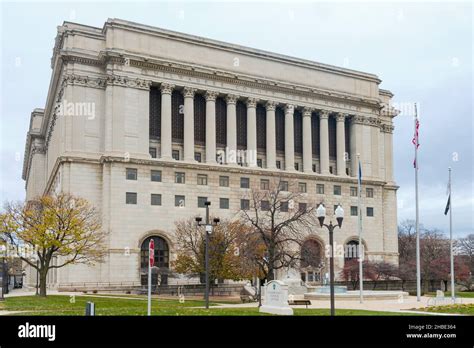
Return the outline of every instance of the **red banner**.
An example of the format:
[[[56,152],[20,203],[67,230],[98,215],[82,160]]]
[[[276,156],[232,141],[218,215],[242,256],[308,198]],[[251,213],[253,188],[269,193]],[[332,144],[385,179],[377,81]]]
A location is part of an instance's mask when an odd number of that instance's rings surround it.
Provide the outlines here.
[[[154,241],[155,240],[151,239],[149,245],[149,263],[150,267],[153,267],[154,265]]]

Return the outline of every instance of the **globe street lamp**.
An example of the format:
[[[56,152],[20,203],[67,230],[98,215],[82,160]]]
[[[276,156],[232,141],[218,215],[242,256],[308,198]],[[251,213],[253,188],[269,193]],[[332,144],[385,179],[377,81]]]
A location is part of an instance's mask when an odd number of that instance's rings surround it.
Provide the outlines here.
[[[344,214],[344,210],[339,203],[338,206],[335,210],[335,214],[337,225],[332,225],[332,220],[329,224],[323,224],[326,216],[326,209],[321,202],[316,210],[316,214],[319,221],[321,227],[325,226],[329,230],[330,252],[330,300],[331,316],[335,316],[334,283],[334,261],[333,238],[333,232],[336,226],[341,228]]]
[[[220,220],[219,218],[214,218],[212,223],[210,222],[209,213],[209,207],[211,204],[211,202],[207,201],[204,204],[206,208],[206,219],[205,223],[202,223],[202,217],[195,217],[198,226],[205,226],[205,237],[206,235],[205,242],[205,282],[206,286],[205,291],[205,306],[207,310],[209,307],[209,236],[212,232],[212,228],[218,224]]]

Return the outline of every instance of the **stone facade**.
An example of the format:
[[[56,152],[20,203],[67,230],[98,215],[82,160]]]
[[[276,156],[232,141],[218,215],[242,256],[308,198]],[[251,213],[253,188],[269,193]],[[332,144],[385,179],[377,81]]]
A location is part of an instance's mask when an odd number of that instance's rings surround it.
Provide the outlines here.
[[[248,177],[252,186],[259,185],[261,178],[275,178],[306,183],[308,202],[324,201],[329,208],[339,203],[345,208],[346,216],[342,229],[336,231],[335,242],[343,244],[357,237],[357,217],[350,215],[350,207],[357,205],[357,198],[350,195],[351,187],[357,187],[357,154],[360,154],[363,176],[363,237],[368,258],[398,262],[396,188],[393,176],[393,118],[398,113],[390,107],[391,92],[379,88],[380,80],[374,75],[225,43],[115,19],[109,19],[102,29],[66,22],[59,27],[51,63],[52,77],[45,108],[33,110],[26,145],[23,175],[28,200],[42,194],[69,192],[90,200],[101,211],[103,228],[109,232],[108,244],[109,252],[105,263],[93,267],[69,266],[51,274],[51,285],[85,282],[140,282],[140,247],[148,236],[160,236],[168,243],[171,261],[175,256],[173,231],[175,220],[204,214],[204,209],[198,208],[197,197],[206,197],[212,202],[211,213],[223,218],[232,218],[240,208],[240,200],[248,189],[240,188],[240,177]],[[226,150],[238,150],[236,104],[240,101],[246,104],[246,150],[257,154],[242,167],[236,163],[218,164],[215,157],[222,148],[216,142],[216,99],[220,97],[226,100]],[[172,135],[172,91],[182,92],[183,140],[176,142]],[[195,143],[195,96],[199,92],[205,99],[205,144]],[[160,88],[160,136],[152,136],[150,130],[151,88]],[[284,151],[277,151],[276,143],[275,109],[284,108]],[[295,132],[293,118],[296,111],[301,113],[302,152],[295,152]],[[259,105],[265,107],[265,150],[257,145],[261,131],[256,110]],[[327,231],[317,228],[313,235],[324,247],[328,241]],[[319,154],[313,148],[315,116],[318,124]],[[125,204],[126,192],[137,193],[137,204]],[[150,170],[161,170],[162,182],[150,181]],[[137,180],[126,180],[126,168],[137,169]],[[150,205],[150,194],[161,194],[161,205]],[[175,207],[175,195],[185,195],[185,207]],[[185,184],[175,183],[175,172],[185,172]],[[197,174],[207,174],[207,185],[197,185]],[[219,176],[229,176],[229,187],[219,187]],[[219,209],[219,198],[229,198],[229,209]],[[325,194],[317,194],[316,184],[324,184]],[[373,207],[374,217],[366,217],[365,207]],[[341,195],[333,195],[334,184],[342,187]],[[366,197],[366,188],[373,189],[373,197]],[[201,154],[201,162],[195,161],[195,151]],[[157,158],[151,158],[150,148],[157,152]],[[328,124],[328,120],[335,122],[335,130]],[[335,265],[342,268],[343,260],[338,260]],[[335,144],[335,156],[329,149]],[[179,151],[179,160],[172,158]]]

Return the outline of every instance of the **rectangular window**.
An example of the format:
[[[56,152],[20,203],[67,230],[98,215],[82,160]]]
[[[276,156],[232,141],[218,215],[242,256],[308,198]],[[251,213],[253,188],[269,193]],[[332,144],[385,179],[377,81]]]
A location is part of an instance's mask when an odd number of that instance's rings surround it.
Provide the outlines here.
[[[250,179],[248,178],[241,178],[240,181],[240,187],[243,188],[249,188],[250,186]]]
[[[219,203],[220,209],[229,209],[229,199],[227,198],[220,198]]]
[[[149,149],[149,153],[152,158],[157,158],[157,149],[153,147],[150,147]]]
[[[374,192],[373,188],[366,188],[366,197],[369,198],[373,198],[374,196]]]
[[[355,197],[359,196],[358,195],[358,188],[356,187],[350,187],[350,196]]]
[[[282,161],[278,160],[276,162],[276,167],[277,169],[281,169],[281,162]]]
[[[137,193],[133,192],[126,192],[126,204],[137,204]]]
[[[197,177],[197,184],[200,185],[207,185],[208,183],[208,179],[207,175],[203,174],[198,174]]]
[[[289,205],[287,201],[285,202],[282,201],[280,207],[280,211],[283,212],[288,212],[289,208]]]
[[[250,201],[247,199],[241,199],[241,210],[248,210],[250,207]]]
[[[298,182],[298,188],[300,193],[306,193],[307,191],[307,184],[305,183],[300,182],[299,184]]]
[[[257,166],[261,168],[263,167],[262,160],[263,159],[257,159]]]
[[[129,180],[137,180],[137,169],[133,168],[126,168],[126,179]]]
[[[185,173],[181,172],[175,172],[175,183],[181,184],[185,184]]]
[[[280,184],[280,190],[283,191],[288,191],[289,189],[288,185],[288,181],[281,181]]]
[[[202,156],[200,152],[195,152],[194,156],[195,160],[196,161],[200,163],[202,162]]]
[[[268,211],[270,209],[270,205],[269,201],[265,200],[263,201],[261,201],[261,210],[264,211]]]
[[[307,203],[299,203],[299,204],[298,208],[300,212],[303,212],[307,210]]]
[[[183,195],[175,195],[175,207],[185,207],[185,196]]]
[[[356,206],[351,206],[350,208],[350,212],[351,216],[358,216],[358,207]]]
[[[341,186],[337,185],[334,185],[333,192],[334,195],[341,195]]]
[[[161,194],[151,194],[151,205],[155,205],[160,206],[162,205],[162,198]]]
[[[207,202],[207,197],[198,197],[198,208],[204,208],[206,207],[205,203]]]
[[[162,172],[159,170],[151,170],[151,181],[157,182],[161,182],[162,180]]]
[[[374,208],[372,207],[367,207],[366,210],[367,208],[366,212],[367,210],[367,216],[369,217],[373,217],[374,215]]]
[[[227,176],[220,176],[219,179],[219,186],[224,187],[229,187],[229,177]]]
[[[179,150],[172,150],[172,157],[174,160],[178,160],[180,159],[180,155]]]
[[[260,189],[263,190],[269,190],[270,186],[269,188],[269,180],[267,179],[261,179],[260,184]]]
[[[316,188],[317,190],[317,194],[324,194],[324,184],[317,184]]]

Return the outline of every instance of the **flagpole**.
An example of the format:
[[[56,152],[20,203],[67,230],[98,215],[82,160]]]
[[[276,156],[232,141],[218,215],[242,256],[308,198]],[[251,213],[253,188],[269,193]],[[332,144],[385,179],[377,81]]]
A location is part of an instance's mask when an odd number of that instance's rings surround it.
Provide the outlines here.
[[[360,303],[363,303],[363,268],[364,252],[361,235],[362,233],[362,222],[361,199],[361,172],[360,155],[361,154],[357,153],[357,158],[359,170],[358,173],[358,229],[359,243],[358,247],[359,247],[358,253],[359,259],[359,271],[360,293]]]
[[[453,301],[455,301],[455,287],[454,266],[453,246],[452,227],[452,198],[451,177],[451,167],[449,167],[449,218],[450,240],[450,257],[451,279],[451,296]]]
[[[418,119],[417,110],[417,103],[414,104],[415,110],[415,116],[414,123],[416,139],[415,150],[415,188],[416,210],[416,256],[417,278],[417,301],[420,302],[421,300],[421,280],[420,259],[420,244],[419,221],[419,208],[418,185],[418,162],[417,158],[418,142],[418,134],[417,123]]]

